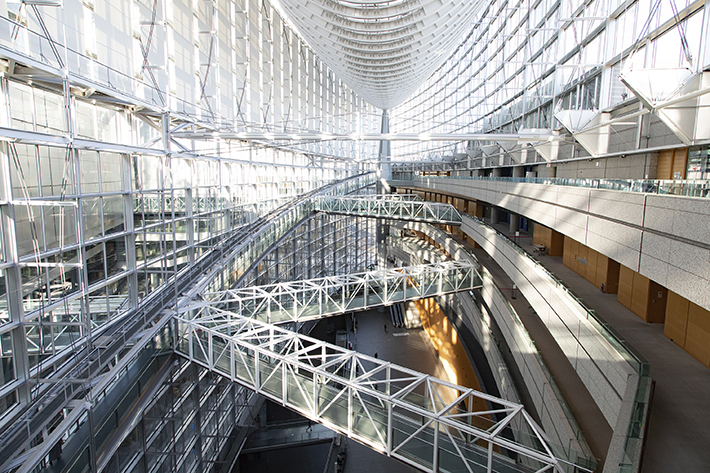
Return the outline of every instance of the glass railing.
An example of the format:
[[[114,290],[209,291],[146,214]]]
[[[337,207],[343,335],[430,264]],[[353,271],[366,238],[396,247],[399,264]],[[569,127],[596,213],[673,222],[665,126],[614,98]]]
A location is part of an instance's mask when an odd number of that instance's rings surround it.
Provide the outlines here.
[[[209,115],[209,110],[173,95],[169,97],[146,79],[140,79],[123,71],[110,67],[96,59],[85,54],[57,43],[42,33],[34,31],[26,26],[4,16],[0,16],[0,31],[6,32],[0,36],[0,45],[37,62],[58,73],[63,69],[67,70],[71,78],[80,82],[90,82],[129,97],[135,101],[150,104],[157,108],[169,106],[174,112],[188,114],[194,116],[200,111]],[[64,64],[60,63],[57,57],[51,53],[53,46],[58,46],[58,51]],[[10,34],[15,29],[21,30],[22,34]]]
[[[511,422],[502,431],[491,438],[492,449],[478,432],[496,430],[501,421],[494,414],[507,406],[489,397],[490,409],[479,415],[469,411],[473,399],[468,399],[469,406],[462,401],[458,407],[452,407],[449,399],[443,399],[435,384],[423,384],[414,389],[411,384],[413,378],[407,377],[407,383],[401,383],[387,370],[366,371],[368,367],[355,358],[352,362],[334,364],[330,360],[330,346],[323,350],[319,347],[318,356],[310,357],[308,364],[298,363],[298,369],[284,368],[278,357],[268,355],[251,343],[234,344],[234,355],[230,350],[230,335],[188,331],[178,340],[177,351],[217,373],[239,382],[306,415],[316,410],[316,420],[381,452],[390,451],[390,456],[409,460],[418,466],[432,469],[436,453],[441,470],[457,473],[490,471],[487,466],[493,464],[493,472],[523,472],[544,471],[546,451],[539,438],[516,430],[516,423]],[[555,465],[561,470],[569,472],[592,471],[583,466],[570,464],[562,460]],[[466,387],[452,386],[453,400]],[[285,350],[285,346],[277,341],[274,350]],[[398,374],[396,365],[387,364]],[[560,451],[547,443],[554,453]],[[447,418],[437,414],[446,411]],[[528,456],[523,452],[536,452]],[[306,349],[299,345],[298,351]],[[201,347],[211,347],[206,351]]]
[[[650,370],[650,363],[639,353],[595,311],[589,307],[569,288],[530,254],[511,240],[508,236],[476,217],[463,213],[464,220],[469,219],[482,226],[496,233],[508,246],[533,262],[537,269],[546,275],[565,294],[583,310],[583,314],[591,324],[635,370],[639,375],[632,412],[632,416],[629,422],[625,444],[625,453],[619,467],[619,472],[634,472],[638,470],[644,435],[643,428],[649,406]]]
[[[491,287],[498,297],[505,305],[511,320],[515,323],[519,331],[544,374],[547,382],[554,394],[577,441],[586,446],[586,440],[554,377],[550,372],[535,343],[515,310],[498,286],[494,283]],[[593,457],[590,451],[579,453],[570,448],[558,447],[563,449],[567,459],[572,462],[592,469],[596,469],[596,463],[591,460]],[[451,239],[451,244],[470,258],[476,264],[477,272],[481,278],[493,279],[487,269],[479,264],[475,256],[470,253],[465,247],[455,240]],[[433,233],[428,236],[436,235],[440,238],[451,238],[449,234],[437,227],[429,226],[429,230]],[[492,332],[490,336],[495,340],[495,336]],[[490,349],[498,349],[495,344]],[[414,243],[406,242],[415,247]],[[395,239],[390,238],[394,243]]]
[[[635,179],[555,178],[525,177],[480,177],[458,176],[419,176],[409,172],[403,173],[392,172],[392,181],[401,180],[417,182],[432,179],[449,179],[538,184],[577,187],[631,192],[694,197],[710,197],[710,180],[659,180]]]
[[[303,418],[288,422],[272,423],[268,423],[265,429],[259,430],[250,434],[247,441],[244,446],[244,450],[267,449],[292,445],[296,446],[300,444],[333,439],[335,433],[331,430],[322,426],[319,424],[311,425],[307,419]]]
[[[586,440],[582,431],[577,422],[575,417],[559,387],[537,347],[535,342],[532,338],[510,302],[495,283],[491,286],[498,297],[504,304],[512,321],[516,324],[519,332],[523,336],[523,341],[529,348],[537,363],[544,375],[547,383],[551,389],[577,441],[586,446]],[[569,460],[593,469],[596,468],[596,464],[591,461],[592,456],[591,452],[586,452],[586,456],[583,454],[576,460],[570,456]],[[484,277],[489,277],[492,281],[492,277],[484,268],[481,272]],[[495,340],[495,335],[491,335]]]
[[[472,220],[477,224],[485,227],[490,230],[495,232],[508,246],[527,258],[535,265],[536,269],[542,272],[562,291],[578,305],[582,310],[584,316],[614,347],[621,355],[639,374],[643,374],[647,367],[648,363],[643,356],[630,346],[626,340],[598,315],[594,310],[590,308],[568,287],[558,278],[523,248],[514,242],[505,234],[478,218],[467,214],[463,214],[464,218]]]
[[[414,200],[376,199],[346,196],[334,198],[319,198],[315,199],[316,210],[325,212],[349,214],[363,216],[423,221],[429,221],[435,223],[460,223],[461,219],[458,211],[452,206],[448,204],[427,202]]]

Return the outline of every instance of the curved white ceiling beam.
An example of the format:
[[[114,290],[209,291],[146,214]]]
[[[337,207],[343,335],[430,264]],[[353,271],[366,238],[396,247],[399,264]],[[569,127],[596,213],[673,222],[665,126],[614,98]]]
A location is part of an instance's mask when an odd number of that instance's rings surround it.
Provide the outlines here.
[[[440,0],[394,0],[390,1],[326,0],[279,0],[280,5],[318,56],[347,84],[370,103],[381,108],[390,109],[408,98],[446,59],[470,26],[474,16],[487,2],[483,0],[473,0],[465,2],[444,2]]]

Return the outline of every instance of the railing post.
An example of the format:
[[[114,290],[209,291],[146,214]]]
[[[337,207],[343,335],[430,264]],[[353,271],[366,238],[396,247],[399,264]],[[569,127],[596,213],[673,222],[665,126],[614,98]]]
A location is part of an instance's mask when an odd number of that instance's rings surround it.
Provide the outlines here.
[[[191,361],[194,361],[193,346],[193,337],[195,336],[194,332],[194,328],[190,323],[188,330],[188,354]]]
[[[258,393],[260,389],[260,378],[259,353],[255,349],[254,354],[254,369],[255,367],[254,380],[255,384],[254,388]]]
[[[318,375],[314,369],[313,373],[313,387],[312,391],[313,397],[313,416],[314,420],[317,420],[319,415],[318,408],[319,408],[318,397]]]
[[[439,450],[438,446],[439,442],[439,425],[438,421],[433,422],[434,430],[433,449],[433,453],[432,468],[434,473],[438,472],[439,462]]]
[[[493,444],[490,440],[488,443],[488,454],[487,471],[488,473],[492,473],[493,472],[492,468],[493,458]]]
[[[288,375],[287,364],[288,363],[282,362],[281,366],[282,370],[282,405],[286,406],[288,397],[287,394],[288,390],[287,373]]]
[[[230,340],[228,343],[229,343],[230,356],[230,376],[232,380],[232,381],[236,381],[236,369],[235,350],[235,346],[234,342]]]
[[[391,456],[393,440],[393,410],[392,403],[388,401],[387,406],[387,439],[386,452],[387,456]]]
[[[347,412],[348,412],[347,428],[348,436],[352,438],[353,418],[353,395],[351,387],[344,387],[348,390],[347,394],[348,406]]]
[[[214,358],[213,353],[214,355],[213,344],[213,335],[211,332],[207,332],[208,337],[208,341],[207,350],[208,350],[207,359],[210,370],[214,371]]]

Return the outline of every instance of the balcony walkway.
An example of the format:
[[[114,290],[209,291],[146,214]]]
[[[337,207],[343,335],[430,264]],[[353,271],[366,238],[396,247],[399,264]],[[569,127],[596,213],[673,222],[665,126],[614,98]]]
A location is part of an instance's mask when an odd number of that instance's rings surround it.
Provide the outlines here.
[[[710,405],[707,395],[710,390],[710,370],[663,335],[663,324],[648,324],[617,302],[617,294],[606,294],[564,264],[562,258],[545,255],[536,259],[584,300],[585,304],[598,313],[651,364],[651,376],[656,382],[652,404],[642,468],[643,473],[659,473],[673,471],[704,471],[710,463],[710,434],[706,426],[710,423]],[[605,453],[610,437],[610,428],[595,410],[591,399],[575,407],[585,395],[579,392],[580,387],[570,382],[574,378],[553,372],[583,428],[588,442],[593,451]],[[560,363],[559,348],[549,334],[539,337],[536,332],[544,335],[545,329],[539,318],[529,307],[518,291],[516,300],[512,299],[513,292],[509,289],[505,293],[520,315],[546,360],[556,365]],[[512,283],[505,274],[481,248],[473,250],[480,263],[490,270],[500,287],[510,288]],[[530,255],[535,252],[531,238],[521,238],[517,241]],[[507,223],[493,225],[498,231],[510,236]]]

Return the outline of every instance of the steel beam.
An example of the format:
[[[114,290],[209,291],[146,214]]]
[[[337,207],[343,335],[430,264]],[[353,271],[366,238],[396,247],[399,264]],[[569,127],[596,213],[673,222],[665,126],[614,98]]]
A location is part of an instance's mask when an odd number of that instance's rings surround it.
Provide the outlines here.
[[[493,133],[339,133],[317,132],[302,132],[298,131],[288,132],[218,132],[214,131],[196,132],[183,131],[172,134],[174,138],[197,140],[210,140],[221,139],[226,140],[257,141],[261,140],[272,141],[309,141],[313,140],[322,141],[332,140],[347,141],[412,141],[416,142],[435,141],[446,141],[450,142],[467,141],[510,141],[528,143],[555,141],[559,141],[563,139],[560,135],[541,133],[519,133],[515,134]]]
[[[433,471],[432,458],[438,458],[439,467],[448,471],[505,472],[532,471],[550,468],[561,473],[569,464],[552,454],[547,441],[520,405],[501,399],[378,359],[367,356],[228,311],[223,311],[220,318],[191,318],[194,314],[187,312],[177,316],[178,333],[177,354],[251,389],[305,416],[376,450],[426,471]],[[534,435],[526,441],[504,434],[513,422],[526,424]],[[483,411],[473,411],[475,399],[483,400],[488,407]],[[577,471],[591,471],[576,465]]]

